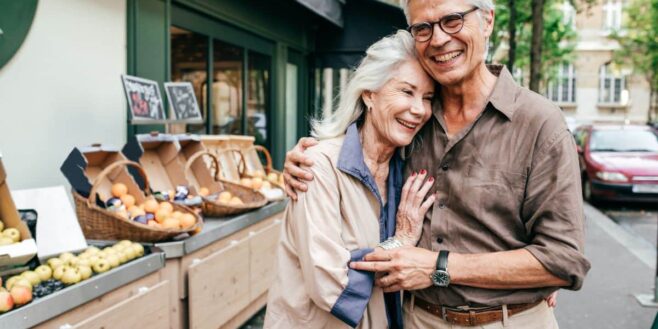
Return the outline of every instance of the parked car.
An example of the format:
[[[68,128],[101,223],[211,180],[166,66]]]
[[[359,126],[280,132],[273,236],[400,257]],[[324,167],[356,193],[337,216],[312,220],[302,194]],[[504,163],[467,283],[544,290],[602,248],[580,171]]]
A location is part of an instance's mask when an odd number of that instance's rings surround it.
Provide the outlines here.
[[[658,201],[658,133],[648,126],[636,125],[587,125],[576,128],[575,137],[580,160],[583,196],[585,200],[592,202],[601,201],[630,201],[653,202]]]

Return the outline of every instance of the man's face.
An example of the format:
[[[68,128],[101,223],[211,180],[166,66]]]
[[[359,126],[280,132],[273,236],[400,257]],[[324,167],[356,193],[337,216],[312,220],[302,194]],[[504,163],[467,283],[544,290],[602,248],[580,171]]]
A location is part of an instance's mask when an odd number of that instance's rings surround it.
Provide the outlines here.
[[[484,62],[485,43],[492,30],[493,24],[493,12],[487,14],[479,10],[468,14],[464,18],[464,23],[460,32],[453,34],[447,34],[435,23],[431,39],[425,42],[416,42],[416,48],[421,65],[441,85],[448,86],[460,84],[474,72]],[[412,0],[409,4],[408,11],[411,25],[422,22],[434,22],[449,14],[467,11],[474,7],[465,0]]]

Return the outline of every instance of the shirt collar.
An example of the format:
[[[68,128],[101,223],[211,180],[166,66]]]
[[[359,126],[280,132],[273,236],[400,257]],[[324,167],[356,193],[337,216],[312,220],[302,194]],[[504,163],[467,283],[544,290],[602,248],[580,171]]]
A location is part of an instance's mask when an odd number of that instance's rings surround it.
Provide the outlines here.
[[[511,121],[516,108],[516,100],[519,94],[519,87],[509,71],[504,65],[494,64],[486,65],[490,72],[495,75],[497,79],[492,92],[489,96],[487,103],[487,105],[491,104],[493,108],[500,112]],[[437,120],[439,119],[442,108],[440,101],[434,103],[434,115]]]
[[[359,134],[356,123],[352,123],[348,128],[341,148],[337,164],[338,169],[351,174],[362,179],[364,179],[372,174],[370,172],[364,160],[362,147]]]

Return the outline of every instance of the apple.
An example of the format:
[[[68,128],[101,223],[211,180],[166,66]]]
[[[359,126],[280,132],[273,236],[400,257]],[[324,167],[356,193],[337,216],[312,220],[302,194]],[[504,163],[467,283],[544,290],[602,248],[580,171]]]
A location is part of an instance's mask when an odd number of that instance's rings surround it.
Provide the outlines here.
[[[122,252],[117,253],[117,255],[119,259],[119,263],[122,264],[126,263],[128,260],[128,258],[125,252],[122,251]]]
[[[14,301],[10,293],[6,291],[0,291],[0,313],[4,313],[11,310],[14,306]]]
[[[119,241],[116,245],[120,245],[124,247],[124,248],[126,247],[130,247],[128,246],[132,245],[132,241],[128,240],[123,240]]]
[[[75,256],[68,259],[68,264],[71,266],[75,267],[79,262],[79,258]]]
[[[117,253],[116,252],[116,250],[111,247],[107,247],[102,250],[106,255],[113,254]]]
[[[60,266],[56,268],[53,273],[53,278],[58,280],[62,280],[61,279],[65,271],[68,266]]]
[[[100,259],[102,258],[97,255],[92,255],[87,259],[89,263],[89,264],[87,265],[92,266]]]
[[[136,257],[138,258],[143,256],[144,254],[144,248],[141,244],[137,243],[133,243],[132,246],[133,249],[136,253]]]
[[[14,243],[14,240],[12,238],[4,236],[0,236],[0,246],[9,245],[10,245]]]
[[[81,280],[85,280],[91,277],[92,273],[92,270],[90,266],[82,265],[83,266],[78,266],[78,272],[80,273],[81,279]]]
[[[17,228],[7,228],[2,232],[3,236],[11,238],[15,244],[16,243],[19,242],[21,238],[20,233]]]
[[[111,266],[108,260],[103,258],[99,258],[97,262],[92,266],[94,272],[98,273],[102,273],[108,271],[111,267]]]
[[[18,286],[22,286],[27,288],[31,291],[30,292],[32,291],[32,287],[31,283],[27,280],[21,277],[12,285],[12,287],[8,289],[10,290]]]
[[[35,269],[34,272],[38,274],[41,280],[44,281],[49,280],[52,276],[53,272],[51,268],[47,265],[41,265]]]
[[[71,259],[75,257],[76,256],[69,252],[66,252],[61,254],[60,253],[59,257],[62,261],[66,262]]]
[[[124,253],[129,261],[130,261],[136,258],[136,250],[132,249],[132,243],[131,246],[127,247],[124,251]]]
[[[106,258],[112,268],[113,268],[117,267],[120,263],[119,258],[117,254],[111,254],[106,257]]]
[[[77,283],[77,282],[81,281],[81,275],[77,268],[69,267],[70,268],[66,268],[60,280],[63,283],[68,285]]]
[[[58,268],[59,267],[64,265],[64,261],[63,261],[59,258],[52,258],[47,261],[47,262],[50,267],[54,270]]]
[[[91,262],[90,262],[89,258],[84,258],[80,259],[79,257],[77,264],[75,265],[80,266],[91,266]]]
[[[22,286],[16,285],[10,289],[10,293],[15,305],[19,305],[18,306],[26,304],[32,301],[32,290],[33,289]]]
[[[26,271],[21,274],[21,277],[29,281],[32,287],[33,286],[38,285],[41,281],[40,277],[36,272],[32,271]]]
[[[21,276],[19,275],[15,275],[17,276],[13,276],[8,279],[7,280],[5,284],[5,285],[7,289],[11,289],[15,283],[17,281],[21,279]]]
[[[99,252],[100,250],[99,248],[94,246],[91,246],[89,247],[84,251],[87,252],[91,255],[93,255]]]

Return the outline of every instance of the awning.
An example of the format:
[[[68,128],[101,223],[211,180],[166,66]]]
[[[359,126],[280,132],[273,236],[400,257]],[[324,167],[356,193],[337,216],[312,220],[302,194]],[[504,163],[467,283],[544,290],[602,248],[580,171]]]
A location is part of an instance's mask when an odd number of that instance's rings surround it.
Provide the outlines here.
[[[345,0],[296,0],[297,2],[306,7],[320,16],[339,27],[343,27],[343,20],[342,7],[344,3],[345,5]]]
[[[316,39],[316,54],[315,67],[347,68],[356,66],[364,55],[367,48],[376,41],[401,29],[406,28],[407,24],[401,8],[375,0],[348,0],[343,8],[344,25],[342,29],[326,24],[319,27]]]

